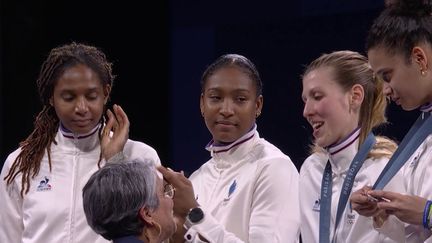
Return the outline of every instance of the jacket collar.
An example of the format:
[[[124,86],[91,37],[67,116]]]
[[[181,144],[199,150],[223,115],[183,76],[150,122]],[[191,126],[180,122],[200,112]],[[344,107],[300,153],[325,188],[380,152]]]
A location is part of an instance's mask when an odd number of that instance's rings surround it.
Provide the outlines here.
[[[57,146],[62,149],[68,151],[81,151],[86,152],[91,151],[100,145],[99,134],[99,128],[102,126],[99,124],[89,132],[84,134],[75,134],[66,128],[60,123],[58,131],[55,140],[57,142]]]
[[[230,167],[231,165],[248,157],[253,156],[251,152],[252,148],[260,138],[257,129],[256,123],[253,128],[248,132],[238,139],[231,143],[221,145],[215,144],[214,140],[212,140],[207,144],[206,148],[211,154],[216,164],[217,168],[221,169]]]
[[[359,137],[360,133],[360,126],[352,132],[344,139],[340,142],[336,144],[330,146],[326,148],[332,168],[332,171],[337,174],[343,173],[347,171],[351,163],[351,162],[358,150]]]
[[[432,103],[428,103],[420,107],[420,111],[425,112],[432,112]]]

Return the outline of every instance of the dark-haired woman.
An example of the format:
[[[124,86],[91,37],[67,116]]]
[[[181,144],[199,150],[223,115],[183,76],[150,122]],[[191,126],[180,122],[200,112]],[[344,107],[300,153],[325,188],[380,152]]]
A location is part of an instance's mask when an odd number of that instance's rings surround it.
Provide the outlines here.
[[[71,43],[52,49],[42,66],[37,83],[38,90],[43,106],[34,123],[34,130],[20,145],[18,149],[11,153],[7,158],[1,173],[0,192],[0,242],[66,242],[73,243],[92,242],[107,242],[88,226],[84,213],[82,199],[82,189],[89,177],[109,160],[117,160],[123,158],[133,159],[137,158],[150,160],[159,165],[160,161],[156,151],[146,144],[128,139],[129,121],[123,109],[117,105],[113,105],[113,111],[107,110],[108,120],[105,125],[103,117],[114,80],[111,64],[102,51],[95,47],[77,43]]]
[[[261,242],[287,243],[298,242],[300,219],[298,195],[298,172],[291,159],[275,146],[260,136],[257,129],[256,118],[260,116],[263,105],[262,86],[261,80],[255,65],[246,57],[236,54],[227,54],[219,57],[204,72],[201,81],[200,109],[206,125],[213,138],[206,147],[212,157],[189,177],[190,181],[181,173],[164,169],[160,170],[168,182],[174,185],[176,192],[174,199],[174,212],[182,224],[177,226],[180,242],[212,242],[216,243],[235,242],[263,243]]]
[[[432,160],[432,121],[429,117],[432,107],[432,12],[431,1],[421,0],[407,0],[403,1],[387,1],[387,6],[375,21],[369,32],[367,40],[367,48],[370,64],[376,76],[384,81],[384,94],[391,99],[404,110],[409,111],[420,108],[421,115],[401,143],[398,150],[390,161],[394,161],[393,166],[385,169],[373,188],[365,188],[352,196],[353,208],[363,215],[373,216],[377,228],[402,242],[424,242],[430,239],[432,224]],[[406,194],[402,194],[385,190],[381,190],[398,168],[403,175]],[[405,230],[390,230],[398,225],[396,218],[405,224]],[[375,200],[367,200],[372,196]]]

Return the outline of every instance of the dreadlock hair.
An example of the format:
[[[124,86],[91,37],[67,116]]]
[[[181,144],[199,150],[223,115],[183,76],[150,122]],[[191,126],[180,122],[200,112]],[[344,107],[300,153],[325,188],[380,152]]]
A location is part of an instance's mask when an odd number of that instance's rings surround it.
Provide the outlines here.
[[[108,85],[112,86],[115,77],[112,73],[112,64],[107,59],[105,54],[96,47],[80,43],[73,42],[55,48],[51,50],[47,58],[43,63],[37,81],[37,88],[43,107],[34,122],[34,130],[24,141],[20,142],[21,150],[4,179],[9,186],[20,173],[22,175],[21,182],[21,197],[28,193],[30,186],[30,179],[35,177],[39,173],[41,161],[44,155],[45,149],[47,153],[50,171],[52,170],[51,155],[51,143],[58,144],[55,140],[55,136],[59,126],[59,121],[54,108],[50,103],[57,80],[66,70],[79,64],[85,65],[93,70],[98,76],[101,81],[103,86]],[[97,164],[100,165],[102,153]],[[101,117],[101,123],[103,123],[103,117]]]
[[[357,84],[360,84],[364,90],[364,99],[360,107],[359,122],[361,129],[359,137],[359,147],[364,142],[369,133],[374,128],[387,123],[385,112],[387,105],[385,97],[382,92],[383,86],[381,79],[374,78],[373,72],[366,57],[357,52],[345,50],[341,51],[337,51],[327,54],[323,54],[308,65],[303,75],[303,77],[316,69],[326,67],[330,68],[335,81],[343,90],[347,91]],[[396,148],[396,144],[392,141],[383,137],[377,137],[377,142],[373,150],[369,153],[369,157],[378,158],[384,156],[389,157]],[[312,145],[312,152],[323,151],[317,145]]]

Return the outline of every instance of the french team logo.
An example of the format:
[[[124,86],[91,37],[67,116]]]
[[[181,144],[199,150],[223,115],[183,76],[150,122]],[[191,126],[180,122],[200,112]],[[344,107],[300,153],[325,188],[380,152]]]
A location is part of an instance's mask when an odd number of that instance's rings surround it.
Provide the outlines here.
[[[235,179],[230,186],[228,190],[228,194],[226,198],[224,199],[224,203],[225,202],[229,201],[232,195],[236,189],[237,185],[237,183]]]
[[[37,188],[37,191],[50,191],[52,187],[51,186],[48,182],[49,182],[49,178],[45,176],[43,180],[41,180]]]

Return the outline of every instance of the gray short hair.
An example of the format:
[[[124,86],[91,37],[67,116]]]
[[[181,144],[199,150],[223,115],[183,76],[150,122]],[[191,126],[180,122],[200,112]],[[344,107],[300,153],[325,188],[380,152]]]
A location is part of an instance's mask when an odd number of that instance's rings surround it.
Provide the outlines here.
[[[139,216],[139,211],[142,207],[146,207],[151,210],[155,209],[159,206],[159,202],[156,190],[156,172],[154,164],[148,161],[127,161],[123,163],[109,164],[94,173],[83,188],[83,205],[88,224],[97,233],[109,240],[123,236],[130,235],[140,235],[146,225]]]

